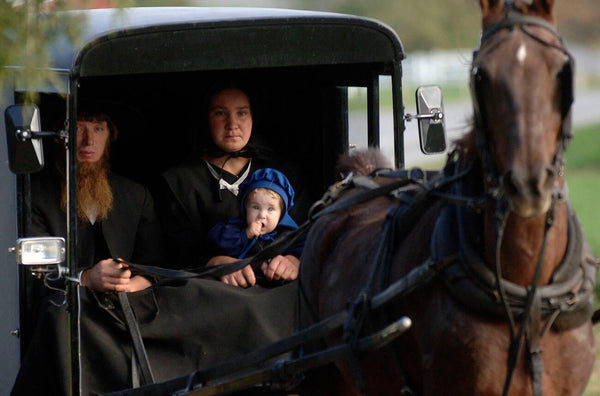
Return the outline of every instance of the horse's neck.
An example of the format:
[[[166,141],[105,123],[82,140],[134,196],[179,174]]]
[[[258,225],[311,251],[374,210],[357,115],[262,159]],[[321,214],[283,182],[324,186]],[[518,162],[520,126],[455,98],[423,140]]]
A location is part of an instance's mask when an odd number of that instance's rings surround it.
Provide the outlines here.
[[[501,245],[500,258],[502,274],[503,278],[517,284],[525,286],[531,285],[540,257],[545,236],[546,220],[546,215],[530,218],[522,218],[511,213],[507,220]],[[556,208],[553,224],[547,231],[546,244],[539,283],[541,285],[548,284],[554,271],[561,263],[566,252],[568,239],[568,224],[566,203],[559,203]],[[493,228],[493,208],[486,212],[484,223],[485,231],[485,251],[486,261],[492,266],[494,262],[495,238]]]

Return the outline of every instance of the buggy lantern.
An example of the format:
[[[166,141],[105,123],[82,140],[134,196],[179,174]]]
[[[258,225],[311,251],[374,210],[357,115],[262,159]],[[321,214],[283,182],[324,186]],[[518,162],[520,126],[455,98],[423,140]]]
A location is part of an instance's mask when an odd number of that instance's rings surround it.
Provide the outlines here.
[[[22,238],[18,239],[16,248],[13,248],[16,254],[16,260],[18,264],[30,267],[36,272],[47,272],[60,270],[59,264],[65,261],[65,256],[66,252],[65,245],[65,239],[61,237],[35,237],[33,238]]]

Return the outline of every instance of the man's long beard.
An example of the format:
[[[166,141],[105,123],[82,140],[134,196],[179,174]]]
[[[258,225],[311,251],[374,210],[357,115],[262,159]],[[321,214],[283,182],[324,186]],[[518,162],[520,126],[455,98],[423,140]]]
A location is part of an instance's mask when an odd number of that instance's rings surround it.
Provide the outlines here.
[[[108,180],[108,167],[105,160],[97,163],[78,163],[77,188],[77,215],[80,220],[90,222],[89,214],[97,211],[95,221],[102,221],[106,219],[113,206],[113,195],[111,187]],[[66,187],[63,187],[61,203],[62,208],[66,211]]]

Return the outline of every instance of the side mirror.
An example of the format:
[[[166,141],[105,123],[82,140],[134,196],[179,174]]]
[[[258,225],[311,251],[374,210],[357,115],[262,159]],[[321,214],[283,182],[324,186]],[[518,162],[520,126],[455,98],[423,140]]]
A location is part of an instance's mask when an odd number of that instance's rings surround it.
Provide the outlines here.
[[[38,106],[31,104],[10,105],[5,111],[5,124],[9,163],[9,167],[12,172],[18,174],[24,174],[38,172],[43,168],[44,164],[43,146],[42,141],[39,137],[34,136],[36,132],[41,132],[40,119],[40,115]]]
[[[425,154],[434,154],[443,152],[446,148],[445,123],[443,110],[442,95],[442,89],[438,86],[421,86],[416,91],[416,96],[417,116],[414,117],[418,119],[419,134],[421,150]]]

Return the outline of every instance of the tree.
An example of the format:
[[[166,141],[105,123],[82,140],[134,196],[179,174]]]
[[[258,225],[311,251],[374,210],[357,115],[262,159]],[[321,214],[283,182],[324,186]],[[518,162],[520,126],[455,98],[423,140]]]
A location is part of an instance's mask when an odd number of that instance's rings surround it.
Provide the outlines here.
[[[50,48],[57,45],[62,41],[77,43],[81,36],[81,31],[84,21],[76,18],[66,18],[66,11],[85,8],[98,8],[131,6],[135,4],[133,0],[55,0],[51,1],[39,0],[0,0],[0,90],[7,84],[18,84],[26,93],[26,99],[35,101],[36,92],[27,88],[41,85],[58,86],[57,73],[49,73],[52,62]]]

